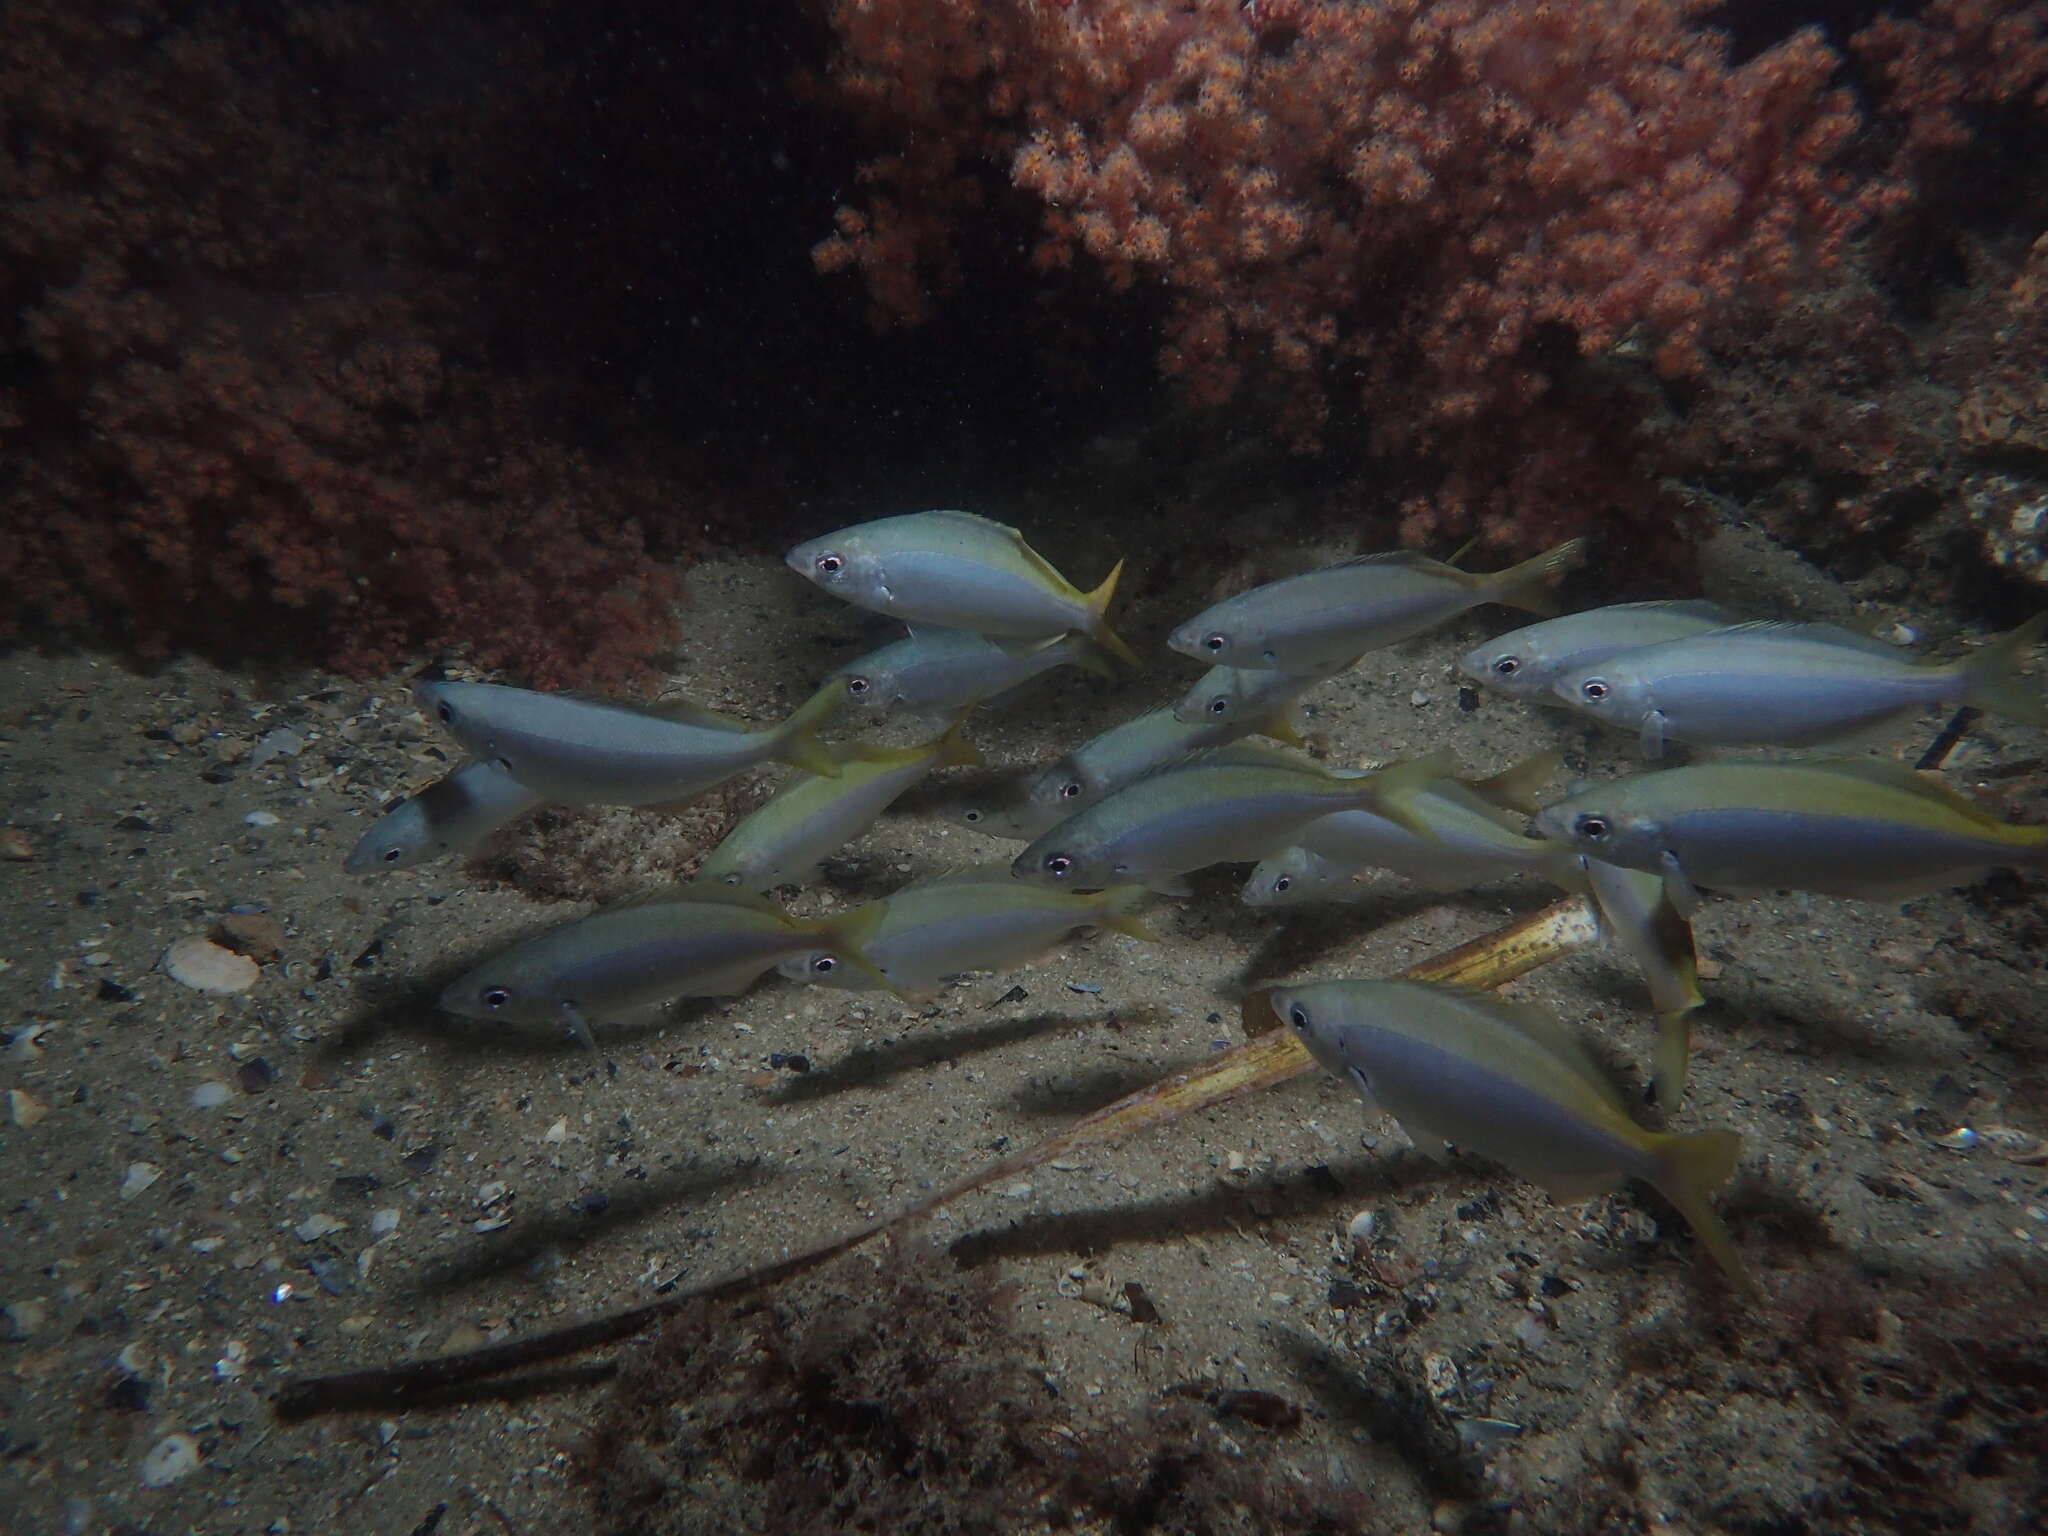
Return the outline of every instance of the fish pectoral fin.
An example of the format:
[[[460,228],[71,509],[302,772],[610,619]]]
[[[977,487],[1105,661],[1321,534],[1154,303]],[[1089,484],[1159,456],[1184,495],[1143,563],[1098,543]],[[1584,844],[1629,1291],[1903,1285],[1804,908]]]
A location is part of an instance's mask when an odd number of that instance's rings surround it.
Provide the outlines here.
[[[1573,1205],[1612,1192],[1622,1184],[1623,1176],[1617,1171],[1567,1172],[1545,1171],[1528,1173],[1530,1180],[1545,1190],[1554,1202],[1560,1205]]]
[[[1357,1067],[1352,1067],[1347,1074],[1353,1086],[1360,1097],[1368,1113],[1381,1114],[1382,1110],[1373,1094],[1365,1073]]]
[[[560,1005],[559,1014],[565,1037],[587,1050],[596,1050],[596,1043],[588,1021],[574,1002],[565,1001]]]
[[[1644,758],[1650,760],[1662,759],[1665,750],[1667,717],[1661,711],[1652,709],[1644,715],[1639,732],[1639,751]]]
[[[1660,857],[1660,871],[1664,877],[1666,897],[1680,918],[1690,922],[1703,905],[1703,897],[1688,875],[1674,852],[1666,849]]]

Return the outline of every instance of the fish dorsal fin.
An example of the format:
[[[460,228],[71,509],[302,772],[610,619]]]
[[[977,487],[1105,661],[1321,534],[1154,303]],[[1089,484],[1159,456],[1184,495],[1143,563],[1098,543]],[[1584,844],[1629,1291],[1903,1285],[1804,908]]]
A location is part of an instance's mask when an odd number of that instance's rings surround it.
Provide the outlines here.
[[[1338,570],[1377,565],[1396,567],[1430,567],[1456,569],[1446,563],[1417,550],[1401,549],[1352,556],[1322,569]]]
[[[632,706],[651,716],[684,724],[744,734],[756,728],[751,723],[710,709],[683,697],[656,701],[645,706]]]
[[[1804,635],[1816,644],[1833,644],[1904,662],[1918,662],[1920,658],[1904,648],[1858,627],[1829,620],[1803,619],[1743,620],[1706,633],[1712,636],[1740,636],[1766,638],[1775,635]]]

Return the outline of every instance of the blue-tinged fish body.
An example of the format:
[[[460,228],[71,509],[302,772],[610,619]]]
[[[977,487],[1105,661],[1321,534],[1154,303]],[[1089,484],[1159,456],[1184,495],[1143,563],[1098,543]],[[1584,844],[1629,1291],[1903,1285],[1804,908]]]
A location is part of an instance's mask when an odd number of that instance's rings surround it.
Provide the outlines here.
[[[1177,652],[1217,664],[1309,674],[1341,667],[1361,654],[1417,636],[1482,603],[1496,602],[1547,613],[1556,612],[1550,589],[1583,555],[1583,541],[1572,540],[1507,571],[1479,576],[1408,550],[1366,556],[1260,586],[1211,606],[1175,630],[1168,643]]]
[[[1498,693],[1529,702],[1554,702],[1552,689],[1559,676],[1582,665],[1641,646],[1689,637],[1742,622],[1733,612],[1706,600],[1632,602],[1569,614],[1510,631],[1469,650],[1457,663],[1462,674]]]
[[[750,768],[769,761],[785,761],[831,777],[839,768],[813,733],[838,707],[838,688],[824,688],[781,724],[759,730],[701,712],[683,715],[570,695],[541,693],[493,684],[442,682],[421,685],[417,691],[425,707],[477,758],[497,765],[530,790],[556,805],[669,805],[698,795]]]
[[[1109,669],[1089,639],[1072,633],[1032,648],[1005,648],[976,633],[927,627],[846,664],[831,675],[840,682],[851,710],[875,719],[897,710],[919,715],[952,714],[1020,689],[1061,666],[1078,665],[1108,677]]]
[[[493,832],[542,805],[545,800],[493,763],[470,761],[423,790],[389,808],[362,836],[344,862],[346,872],[358,875],[408,868],[447,856],[469,854]]]
[[[1978,659],[1947,666],[1925,664],[1906,651],[1829,623],[1748,623],[1605,656],[1564,669],[1553,684],[1556,698],[1583,713],[1640,736],[1646,756],[1658,756],[1668,740],[1708,746],[1818,746],[1852,740],[1935,707],[1957,705],[1970,696],[1980,675]]]
[[[1239,719],[1257,721],[1285,713],[1309,688],[1348,668],[1349,660],[1339,666],[1309,673],[1217,666],[1205,673],[1173,707],[1173,719],[1184,725],[1220,726]]]
[[[887,897],[887,915],[863,947],[879,976],[900,993],[923,996],[935,992],[946,979],[971,971],[1007,971],[1032,960],[1077,929],[1088,926],[1108,927],[1143,940],[1155,937],[1133,915],[1145,893],[1133,887],[1083,894],[1035,887],[1012,879],[1006,870],[996,868],[916,883]],[[784,976],[840,989],[869,990],[878,983],[828,953],[813,952],[785,959],[780,968]]]
[[[1664,875],[1682,912],[1690,912],[1694,887],[1737,892],[1791,889],[1848,897],[1902,898],[1973,881],[1996,868],[2041,868],[2048,864],[2048,829],[2004,823],[1934,780],[1888,760],[1853,758],[1701,764],[1634,775],[1586,788],[1539,813],[1538,831],[1597,859]]]
[[[1108,627],[1105,616],[1121,565],[1094,592],[1081,592],[1009,526],[963,511],[939,510],[883,518],[846,528],[796,546],[785,559],[792,569],[846,601],[911,623],[960,629],[1004,640],[1039,640],[1078,630],[1133,665],[1136,658]]]
[[[1706,1197],[1732,1174],[1740,1142],[1726,1131],[1674,1136],[1649,1131],[1632,1120],[1613,1085],[1576,1038],[1546,1013],[1487,993],[1423,982],[1343,980],[1277,988],[1248,1000],[1247,1009],[1266,1007],[1290,1026],[1319,1062],[1396,1120],[1418,1148],[1438,1156],[1447,1145],[1491,1159],[1547,1188],[1560,1203],[1581,1200],[1636,1177],[1671,1198],[1730,1278],[1747,1289],[1749,1281]]]

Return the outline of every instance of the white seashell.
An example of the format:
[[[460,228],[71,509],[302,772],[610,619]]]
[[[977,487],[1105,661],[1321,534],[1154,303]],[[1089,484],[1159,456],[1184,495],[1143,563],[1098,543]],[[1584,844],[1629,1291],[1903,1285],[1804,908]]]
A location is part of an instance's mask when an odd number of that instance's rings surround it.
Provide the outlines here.
[[[188,1434],[174,1433],[157,1442],[144,1457],[140,1470],[140,1480],[145,1488],[158,1489],[175,1483],[197,1469],[201,1461],[198,1445]]]
[[[248,957],[218,945],[201,935],[190,935],[175,941],[165,951],[161,965],[174,981],[192,989],[211,994],[234,994],[248,991],[260,977],[260,967]]]

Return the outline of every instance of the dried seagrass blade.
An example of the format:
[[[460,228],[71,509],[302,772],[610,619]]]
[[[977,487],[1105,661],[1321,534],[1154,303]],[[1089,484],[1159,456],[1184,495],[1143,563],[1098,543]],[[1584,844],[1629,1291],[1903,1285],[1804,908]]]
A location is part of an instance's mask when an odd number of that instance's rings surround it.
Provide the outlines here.
[[[953,1200],[1082,1148],[1105,1145],[1303,1074],[1315,1063],[1291,1032],[1279,1029],[1263,991],[1246,998],[1247,1031],[1255,1039],[1096,1111],[1055,1136],[964,1177],[911,1207],[766,1265],[644,1305],[518,1341],[392,1367],[284,1382],[274,1405],[281,1417],[298,1418],[349,1408],[400,1408],[494,1376],[630,1337],[695,1301],[733,1299],[805,1273],[891,1230],[914,1222]],[[1575,897],[1405,970],[1403,978],[1494,987],[1599,941],[1598,920],[1589,902]]]

